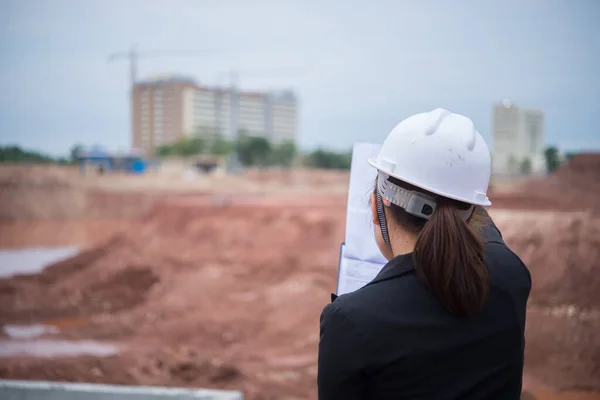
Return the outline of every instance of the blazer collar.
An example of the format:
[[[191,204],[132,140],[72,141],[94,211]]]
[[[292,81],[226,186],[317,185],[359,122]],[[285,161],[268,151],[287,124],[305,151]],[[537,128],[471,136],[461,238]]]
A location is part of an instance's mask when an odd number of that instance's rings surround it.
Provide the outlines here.
[[[407,254],[399,255],[391,260],[386,264],[372,281],[365,286],[367,286],[383,281],[387,280],[412,273],[415,270],[412,258],[412,253]]]
[[[410,273],[414,272],[414,267],[412,259],[412,253],[409,254],[401,255],[395,257],[386,264],[372,281],[368,283],[365,287],[379,282],[410,274]],[[331,302],[333,302],[337,299],[338,295],[331,293]]]

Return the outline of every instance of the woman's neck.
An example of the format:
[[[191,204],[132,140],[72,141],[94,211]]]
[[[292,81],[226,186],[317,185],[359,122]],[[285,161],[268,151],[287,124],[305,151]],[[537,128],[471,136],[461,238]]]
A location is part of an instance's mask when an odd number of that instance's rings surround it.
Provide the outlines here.
[[[415,247],[417,238],[416,235],[412,235],[405,232],[395,232],[394,238],[390,238],[392,248],[394,256],[397,256],[412,253]]]

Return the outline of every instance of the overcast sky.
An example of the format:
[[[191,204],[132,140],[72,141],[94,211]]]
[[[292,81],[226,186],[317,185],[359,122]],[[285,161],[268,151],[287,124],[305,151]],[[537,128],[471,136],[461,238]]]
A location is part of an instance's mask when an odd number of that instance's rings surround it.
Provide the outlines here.
[[[490,136],[492,104],[508,97],[516,105],[544,110],[546,118],[546,141],[566,149],[600,149],[600,0],[465,0],[360,1],[297,0],[212,0],[0,0],[0,144],[13,143],[58,155],[67,153],[72,144],[101,145],[111,149],[129,148],[128,64],[124,61],[107,63],[107,56],[113,51],[125,51],[135,42],[140,50],[207,50],[201,57],[168,57],[140,59],[139,74],[142,78],[154,73],[173,72],[192,76],[201,83],[225,83],[221,71],[238,68],[242,89],[294,88],[300,97],[299,143],[305,150],[319,146],[348,150],[354,141],[381,142],[395,124],[411,114],[440,107],[469,116],[487,140]],[[299,67],[300,71],[260,74],[254,72],[281,67]]]

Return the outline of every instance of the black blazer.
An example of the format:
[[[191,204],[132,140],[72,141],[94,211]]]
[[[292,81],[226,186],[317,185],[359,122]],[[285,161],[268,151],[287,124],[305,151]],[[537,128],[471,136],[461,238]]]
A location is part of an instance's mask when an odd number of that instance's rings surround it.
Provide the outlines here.
[[[488,268],[491,286],[488,300],[479,314],[469,319],[451,316],[436,298],[421,284],[416,275],[411,255],[402,255],[392,259],[368,285],[354,292],[337,297],[325,307],[321,315],[318,372],[318,392],[320,400],[455,399],[520,399],[522,384],[526,303],[531,289],[531,278],[526,266],[503,242],[500,232],[489,218],[489,224],[482,229],[485,240],[485,263]]]

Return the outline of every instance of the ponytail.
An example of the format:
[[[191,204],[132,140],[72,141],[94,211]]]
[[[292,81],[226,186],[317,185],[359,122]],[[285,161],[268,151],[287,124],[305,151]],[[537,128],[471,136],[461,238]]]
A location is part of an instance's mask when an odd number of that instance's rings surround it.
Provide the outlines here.
[[[471,317],[480,311],[487,297],[489,289],[489,282],[487,270],[484,264],[483,245],[479,238],[457,214],[457,209],[455,203],[438,198],[437,206],[433,215],[423,226],[418,235],[413,255],[417,273],[422,282],[436,295],[442,304],[451,314],[461,317]]]

